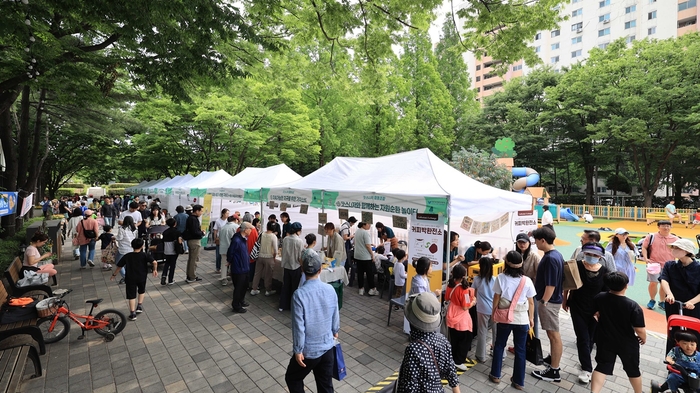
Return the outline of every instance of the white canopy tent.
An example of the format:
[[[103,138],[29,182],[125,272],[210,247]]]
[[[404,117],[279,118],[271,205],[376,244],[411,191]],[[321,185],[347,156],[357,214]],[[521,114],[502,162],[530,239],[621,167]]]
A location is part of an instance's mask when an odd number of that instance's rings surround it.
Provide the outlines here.
[[[152,195],[156,193],[159,187],[173,179],[169,178],[171,177],[167,177],[164,179],[158,180],[157,182],[150,185],[146,188],[146,194]]]
[[[140,189],[148,183],[150,182],[145,180],[137,184],[137,185],[125,188],[125,192],[128,193],[132,193],[132,194],[136,192],[136,190]]]
[[[233,177],[224,170],[219,170],[214,172],[202,172],[197,176],[172,187],[172,191],[167,200],[167,208],[173,210],[178,205],[190,204],[195,203],[199,203],[206,193],[206,189],[226,182]]]
[[[185,175],[179,175],[174,177],[166,182],[160,183],[157,185],[157,189],[154,193],[159,197],[164,197],[172,192],[172,188],[189,181],[195,177],[189,174]]]

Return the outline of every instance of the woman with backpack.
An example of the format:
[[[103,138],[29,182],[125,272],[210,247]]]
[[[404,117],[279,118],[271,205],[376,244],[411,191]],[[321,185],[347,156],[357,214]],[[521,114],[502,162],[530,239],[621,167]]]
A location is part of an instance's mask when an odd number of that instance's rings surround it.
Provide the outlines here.
[[[80,269],[85,269],[86,265],[95,266],[94,261],[96,239],[99,237],[99,225],[97,221],[93,216],[93,211],[88,209],[85,213],[85,218],[78,223],[76,230],[77,236],[77,240],[80,250]]]

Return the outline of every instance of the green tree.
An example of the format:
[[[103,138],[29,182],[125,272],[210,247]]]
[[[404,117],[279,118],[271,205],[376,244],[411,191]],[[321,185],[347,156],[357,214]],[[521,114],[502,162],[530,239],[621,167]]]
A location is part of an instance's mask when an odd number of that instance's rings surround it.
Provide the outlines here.
[[[474,147],[463,148],[459,151],[452,153],[451,159],[446,162],[468,176],[478,181],[491,186],[505,190],[511,190],[513,180],[511,172],[504,166],[497,164],[497,156],[493,154],[478,149]]]

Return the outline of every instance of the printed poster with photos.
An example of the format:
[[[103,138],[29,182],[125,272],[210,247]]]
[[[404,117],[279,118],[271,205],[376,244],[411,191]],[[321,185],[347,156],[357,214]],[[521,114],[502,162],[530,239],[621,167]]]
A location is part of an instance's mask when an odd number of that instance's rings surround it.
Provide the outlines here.
[[[486,221],[477,221],[467,216],[463,217],[460,227],[469,233],[476,235],[481,235],[495,232],[509,225],[510,221],[510,213],[505,213],[494,220]]]

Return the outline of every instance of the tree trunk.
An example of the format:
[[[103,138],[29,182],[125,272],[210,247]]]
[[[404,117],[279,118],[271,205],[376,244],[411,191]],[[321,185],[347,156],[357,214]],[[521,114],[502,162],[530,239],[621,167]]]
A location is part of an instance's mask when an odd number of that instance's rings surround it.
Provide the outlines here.
[[[41,130],[43,110],[43,104],[46,94],[46,89],[42,89],[40,93],[39,103],[36,110],[36,117],[34,126],[32,146],[29,162],[29,168],[26,183],[21,187],[31,192],[36,192],[35,200],[43,197],[43,189],[37,189],[38,179],[42,169],[42,167],[48,155],[48,126],[45,134],[46,140],[42,157],[39,157],[41,145],[41,139],[42,135]]]
[[[584,168],[586,180],[586,204],[590,206],[593,202],[593,194],[595,190],[594,188],[594,184],[593,180],[594,176],[594,165],[585,165]]]
[[[0,112],[0,138],[5,156],[6,164],[5,174],[6,178],[6,182],[5,186],[7,190],[12,191],[17,190],[17,163],[15,145],[12,135],[11,114],[9,110]],[[2,232],[4,237],[10,237],[14,236],[16,232],[15,221],[15,214],[13,214],[2,217],[1,222],[2,228],[6,231]]]
[[[29,85],[25,85],[22,90],[20,113],[20,119],[16,136],[17,143],[18,147],[17,151],[24,155],[29,151],[29,147],[30,135],[29,131],[30,99],[30,89]],[[28,190],[23,188],[26,182],[27,178],[28,165],[30,160],[25,158],[17,161],[17,185],[21,188],[28,192],[32,192],[32,190]]]

